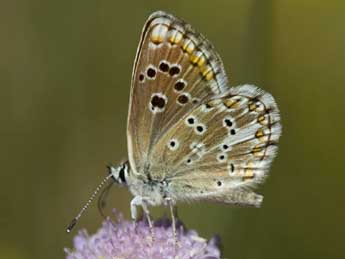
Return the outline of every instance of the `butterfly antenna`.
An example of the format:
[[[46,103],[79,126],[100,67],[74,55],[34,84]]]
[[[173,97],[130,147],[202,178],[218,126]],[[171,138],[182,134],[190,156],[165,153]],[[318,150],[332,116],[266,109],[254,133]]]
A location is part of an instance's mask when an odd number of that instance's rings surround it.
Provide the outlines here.
[[[106,217],[104,213],[104,209],[106,205],[106,201],[110,190],[112,186],[114,183],[114,181],[112,181],[104,188],[103,189],[99,196],[97,206],[98,204],[98,209],[101,215],[105,220],[106,218]]]
[[[96,196],[97,194],[103,186],[112,176],[112,174],[110,174],[106,176],[98,186],[85,204],[80,211],[76,217],[71,221],[66,230],[69,234],[70,233],[80,218],[87,209],[92,202]]]

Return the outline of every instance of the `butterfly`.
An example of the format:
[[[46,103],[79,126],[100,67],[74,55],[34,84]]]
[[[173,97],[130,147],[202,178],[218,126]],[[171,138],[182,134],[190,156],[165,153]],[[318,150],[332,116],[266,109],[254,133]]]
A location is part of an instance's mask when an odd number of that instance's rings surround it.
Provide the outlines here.
[[[171,209],[173,229],[175,228],[174,206],[180,202],[209,201],[241,206],[250,206],[259,207],[264,196],[254,193],[253,189],[265,180],[271,163],[277,152],[277,146],[281,131],[280,117],[278,107],[271,95],[255,86],[248,84],[230,88],[221,59],[210,42],[187,23],[172,15],[162,11],[157,11],[150,15],[143,29],[133,68],[127,127],[128,160],[118,166],[109,167],[109,175],[102,184],[111,178],[117,183],[128,187],[134,197],[130,204],[132,220],[137,219],[137,207],[141,206],[152,229],[152,224],[149,214],[149,207],[154,206],[167,205]],[[81,212],[74,221],[80,217]]]

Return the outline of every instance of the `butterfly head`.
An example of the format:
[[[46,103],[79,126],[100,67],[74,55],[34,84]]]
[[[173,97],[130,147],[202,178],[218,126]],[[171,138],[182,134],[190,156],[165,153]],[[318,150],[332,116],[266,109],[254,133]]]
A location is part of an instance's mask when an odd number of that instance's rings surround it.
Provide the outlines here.
[[[102,188],[110,179],[111,178],[117,183],[123,185],[127,185],[127,181],[129,176],[129,162],[127,161],[123,163],[116,167],[112,166],[111,165],[107,166],[109,174],[105,177],[92,194],[80,211],[76,217],[71,221],[66,230],[68,233],[71,232],[74,227],[77,223],[80,218],[95,198],[99,191],[101,190],[103,191],[102,192],[98,202],[99,202],[99,208],[102,215],[103,215],[102,209],[104,205],[105,199],[104,201],[105,196],[103,195],[107,195],[108,191],[111,186],[111,184],[103,190],[102,189]]]
[[[109,175],[111,175],[111,178],[117,183],[123,185],[127,185],[128,178],[129,176],[129,165],[128,161],[125,162],[115,167],[110,165],[108,168]]]

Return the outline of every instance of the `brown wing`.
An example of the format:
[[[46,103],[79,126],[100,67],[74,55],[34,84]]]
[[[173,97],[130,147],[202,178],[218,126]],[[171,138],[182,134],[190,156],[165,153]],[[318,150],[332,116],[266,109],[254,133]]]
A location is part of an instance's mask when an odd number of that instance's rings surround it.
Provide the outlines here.
[[[252,187],[264,180],[270,165],[276,153],[278,140],[281,133],[280,118],[278,108],[271,95],[254,86],[245,85],[236,88],[232,88],[226,93],[218,97],[215,97],[194,109],[184,116],[179,123],[169,130],[159,141],[152,152],[151,160],[153,164],[152,175],[164,173],[163,179],[169,182],[171,196],[177,200],[205,199],[230,203],[259,205],[261,198],[253,193],[246,192],[247,187]]]
[[[149,173],[150,167],[149,158],[152,148],[163,134],[175,124],[187,113],[202,102],[217,94],[224,92],[227,88],[227,80],[221,60],[209,42],[201,35],[193,30],[189,25],[173,16],[163,12],[156,12],[151,15],[144,26],[134,65],[131,90],[127,132],[129,157],[132,169],[138,174]]]

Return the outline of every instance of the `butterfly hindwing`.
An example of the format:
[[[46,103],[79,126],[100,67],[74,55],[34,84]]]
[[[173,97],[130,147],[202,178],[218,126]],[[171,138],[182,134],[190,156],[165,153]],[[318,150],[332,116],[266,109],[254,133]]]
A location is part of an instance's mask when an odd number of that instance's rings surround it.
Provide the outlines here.
[[[272,96],[256,87],[248,85],[232,88],[227,92],[202,103],[187,114],[172,128],[162,137],[153,150],[151,158],[157,172],[161,171],[165,173],[164,178],[170,183],[171,191],[177,200],[200,200],[204,199],[247,205],[259,205],[261,198],[248,190],[264,180],[268,169],[276,153],[278,140],[281,133],[280,118],[277,106]]]
[[[156,12],[150,16],[145,25],[142,34],[136,57],[133,71],[127,132],[128,140],[129,158],[133,171],[139,175],[148,173],[151,169],[150,156],[153,147],[162,136],[186,114],[192,109],[211,97],[227,91],[227,78],[220,58],[211,45],[203,36],[196,32],[187,24],[181,20],[163,12]]]

